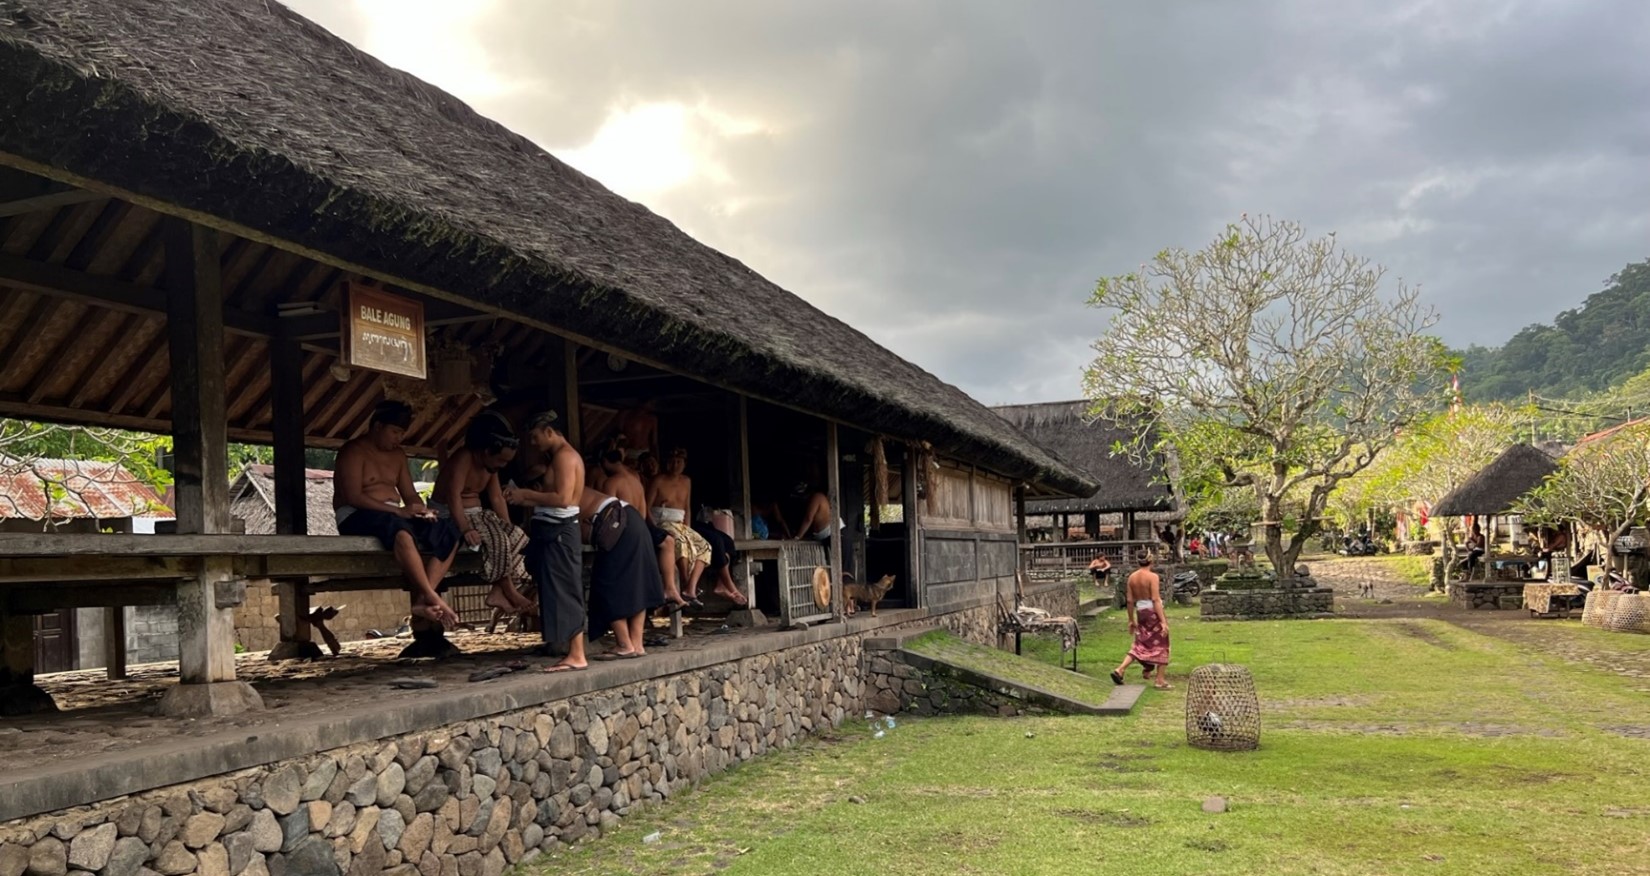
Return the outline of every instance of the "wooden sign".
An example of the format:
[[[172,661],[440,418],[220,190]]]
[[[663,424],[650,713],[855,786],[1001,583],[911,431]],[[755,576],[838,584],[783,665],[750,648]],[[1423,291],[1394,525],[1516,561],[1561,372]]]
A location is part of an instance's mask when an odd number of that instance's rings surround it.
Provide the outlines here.
[[[350,366],[422,379],[426,378],[426,357],[423,309],[421,303],[390,294],[378,289],[351,283],[347,285],[348,308],[346,312],[344,331],[347,361]]]

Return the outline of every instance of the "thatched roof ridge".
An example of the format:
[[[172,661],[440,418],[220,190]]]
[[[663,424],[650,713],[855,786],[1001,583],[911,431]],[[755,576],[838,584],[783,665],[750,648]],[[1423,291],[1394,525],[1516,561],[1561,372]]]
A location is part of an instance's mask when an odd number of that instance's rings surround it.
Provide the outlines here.
[[[1542,483],[1545,478],[1557,470],[1557,463],[1544,453],[1527,444],[1518,444],[1511,447],[1489,464],[1440,499],[1432,508],[1433,516],[1453,517],[1473,515],[1497,515],[1509,512],[1517,501]]]
[[[418,288],[453,295],[646,358],[754,396],[799,406],[884,435],[929,441],[945,453],[1007,475],[1077,494],[1094,490],[1090,480],[1032,444],[974,400],[634,203],[630,203],[439,89],[381,63],[275,2],[260,0],[0,0],[0,150],[65,176],[88,180],[193,213],[201,222],[266,237]]]
[[[1181,508],[1167,480],[1165,468],[1168,460],[1158,459],[1154,465],[1144,467],[1111,451],[1119,443],[1127,443],[1132,436],[1127,430],[1105,420],[1091,421],[1088,415],[1090,402],[1082,400],[1001,406],[992,409],[1042,447],[1092,477],[1099,486],[1098,491],[1080,498],[1032,500],[1027,502],[1027,514],[1097,512],[1175,512]]]

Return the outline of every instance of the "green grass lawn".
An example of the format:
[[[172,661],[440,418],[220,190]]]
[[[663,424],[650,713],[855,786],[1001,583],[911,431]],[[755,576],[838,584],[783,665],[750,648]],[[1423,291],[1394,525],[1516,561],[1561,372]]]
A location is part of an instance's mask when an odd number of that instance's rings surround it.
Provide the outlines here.
[[[966,642],[945,631],[935,631],[906,643],[906,648],[915,653],[981,673],[1019,682],[1044,692],[1090,706],[1103,706],[1113,693],[1114,685],[1102,672],[1099,678],[1087,673],[1072,672],[1058,664],[1058,647],[1038,649],[1032,659],[1016,655],[1012,652]],[[1025,636],[1027,641],[1041,636]]]
[[[1067,717],[903,719],[879,740],[856,718],[835,734],[716,777],[696,792],[631,816],[617,834],[530,865],[547,874],[1006,874],[1650,874],[1650,740],[1625,736],[1623,728],[1650,728],[1650,681],[1583,668],[1551,647],[1521,645],[1429,620],[1199,623],[1187,608],[1171,610],[1174,692],[1149,691],[1128,718]],[[1184,744],[1183,695],[1191,667],[1219,660],[1249,665],[1262,695],[1264,727],[1260,751],[1207,753]],[[1122,616],[1108,614],[1091,623],[1081,650],[1081,670],[1103,678],[1127,645]],[[1639,650],[1650,637],[1600,637],[1571,623],[1544,629],[1544,636],[1573,635],[1589,648]],[[1027,639],[1028,651],[1053,664],[1058,645]],[[1205,815],[1200,804],[1216,794],[1230,799],[1230,812]]]

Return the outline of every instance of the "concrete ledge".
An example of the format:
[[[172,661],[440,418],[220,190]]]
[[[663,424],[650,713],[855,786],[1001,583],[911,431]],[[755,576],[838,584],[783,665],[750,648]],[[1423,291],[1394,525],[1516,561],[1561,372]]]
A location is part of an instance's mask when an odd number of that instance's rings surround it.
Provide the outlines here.
[[[276,710],[261,713],[260,723],[203,737],[159,739],[147,747],[15,771],[0,780],[0,823],[310,755],[314,753],[517,711],[601,690],[626,686],[837,638],[859,636],[935,618],[951,611],[900,609],[801,630],[740,635],[695,651],[650,652],[646,659],[592,664],[588,671],[550,675],[534,672],[518,673],[484,685],[432,690],[414,700],[397,701],[392,709],[381,703],[340,703],[335,711],[288,720]],[[994,604],[994,598],[955,608],[962,611]]]
[[[1074,700],[1021,681],[994,675],[909,651],[901,650],[901,659],[908,665],[921,671],[932,673],[941,670],[956,680],[1063,713],[1089,715],[1117,716],[1129,714],[1144,689],[1144,685],[1125,685],[1115,687],[1104,703],[1096,706]]]

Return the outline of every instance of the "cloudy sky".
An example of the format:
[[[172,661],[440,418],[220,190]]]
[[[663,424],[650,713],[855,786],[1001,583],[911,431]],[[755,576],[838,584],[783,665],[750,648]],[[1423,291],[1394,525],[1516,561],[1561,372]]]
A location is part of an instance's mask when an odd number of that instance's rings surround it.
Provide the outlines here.
[[[1181,0],[1091,2],[581,0],[292,0],[291,6],[376,56],[443,87],[569,162],[987,403],[1072,398],[1104,315],[1083,305],[1097,277],[1128,271],[1165,246],[1199,247],[1244,211],[1297,219],[1422,286],[1450,343],[1499,343],[1519,327],[1578,304],[1624,264],[1650,257],[1650,4],[1639,0]]]

